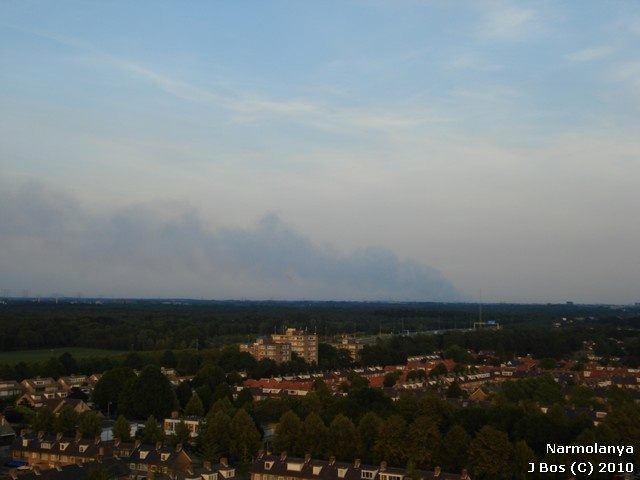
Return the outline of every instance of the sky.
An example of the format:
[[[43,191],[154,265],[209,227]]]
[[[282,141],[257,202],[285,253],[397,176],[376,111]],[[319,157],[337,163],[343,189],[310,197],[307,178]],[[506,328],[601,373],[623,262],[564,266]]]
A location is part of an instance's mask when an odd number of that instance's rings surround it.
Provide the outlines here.
[[[413,301],[635,303],[640,296],[640,2],[374,0],[282,1],[6,1],[0,2],[0,293],[11,296],[63,295],[227,299]]]

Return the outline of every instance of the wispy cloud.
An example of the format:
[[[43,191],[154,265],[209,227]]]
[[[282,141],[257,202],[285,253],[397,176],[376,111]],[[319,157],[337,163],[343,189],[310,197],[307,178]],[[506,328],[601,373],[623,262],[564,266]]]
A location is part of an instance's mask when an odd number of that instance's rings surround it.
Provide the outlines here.
[[[567,57],[570,61],[577,62],[588,62],[592,61],[599,60],[611,54],[612,50],[610,47],[604,46],[597,47],[593,47],[580,50],[567,55]]]
[[[486,37],[501,39],[516,39],[528,33],[536,18],[536,14],[533,10],[520,8],[513,6],[505,6],[500,4],[491,8],[486,14],[480,29],[481,34]]]

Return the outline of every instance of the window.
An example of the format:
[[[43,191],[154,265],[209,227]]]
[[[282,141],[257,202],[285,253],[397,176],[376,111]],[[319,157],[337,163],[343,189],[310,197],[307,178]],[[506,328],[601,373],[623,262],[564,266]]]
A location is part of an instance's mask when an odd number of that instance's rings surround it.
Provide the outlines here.
[[[362,470],[361,474],[361,478],[364,479],[373,479],[375,475],[375,471]]]

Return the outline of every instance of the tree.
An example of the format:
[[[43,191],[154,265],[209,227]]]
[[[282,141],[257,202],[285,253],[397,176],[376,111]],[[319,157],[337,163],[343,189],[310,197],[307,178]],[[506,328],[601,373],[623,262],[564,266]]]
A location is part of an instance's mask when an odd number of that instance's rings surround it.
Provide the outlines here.
[[[302,426],[300,438],[300,448],[302,452],[311,454],[313,458],[320,458],[324,457],[327,450],[327,445],[328,429],[319,414],[315,412],[311,412],[307,416],[304,421]]]
[[[380,426],[382,424],[382,420],[379,416],[372,412],[366,412],[361,418],[357,429],[359,437],[361,450],[360,453],[363,462],[369,463],[380,460],[374,457],[374,448]]]
[[[529,464],[537,461],[535,453],[527,444],[524,440],[517,441],[514,447],[513,464],[514,480],[525,480],[527,477],[527,473],[529,469]]]
[[[280,421],[276,429],[272,445],[275,452],[278,453],[285,451],[292,455],[299,454],[299,438],[302,427],[302,423],[299,417],[292,411],[288,411],[280,417]]]
[[[633,404],[625,403],[620,407],[611,411],[607,416],[603,424],[610,429],[615,440],[615,444],[622,445],[640,445],[640,409]],[[634,457],[635,462],[640,463],[640,447],[634,450]]]
[[[75,432],[75,428],[79,418],[79,414],[75,410],[74,408],[69,405],[63,405],[60,409],[55,419],[54,424],[54,429],[56,433],[61,433],[65,436],[72,436]]]
[[[156,419],[152,414],[147,419],[144,425],[143,431],[141,437],[142,442],[149,444],[154,444],[158,442],[162,442],[164,439],[164,434],[161,428]]]
[[[179,403],[180,407],[184,408],[193,395],[193,391],[189,381],[183,381],[176,387],[175,392],[176,396]]]
[[[192,386],[197,389],[199,386],[207,385],[213,393],[220,384],[226,384],[226,378],[224,370],[219,366],[210,364],[206,364],[197,372],[192,381]]]
[[[467,455],[471,439],[469,435],[464,428],[455,423],[448,431],[443,440],[441,458],[440,462],[445,470],[454,471],[459,471],[467,465]]]
[[[64,369],[66,375],[70,375],[75,374],[78,370],[78,366],[76,361],[74,357],[68,352],[64,352],[59,358],[59,360]]]
[[[596,406],[598,402],[597,403],[595,396],[595,392],[591,388],[581,385],[577,385],[572,388],[569,398],[569,402],[573,405],[577,407],[591,407]]]
[[[101,418],[96,412],[90,411],[81,414],[79,419],[80,421],[79,426],[79,430],[84,438],[93,439],[100,436],[102,431],[102,423]]]
[[[230,442],[231,418],[223,411],[219,410],[208,414],[204,423],[200,429],[198,440],[200,453],[205,460],[212,461],[217,461],[220,457],[228,454],[230,449]]]
[[[239,409],[236,413],[231,421],[230,428],[230,445],[229,452],[232,457],[244,463],[249,461],[253,452],[257,451],[260,446],[261,436],[251,416],[243,409]]]
[[[552,370],[557,368],[557,360],[553,358],[548,358],[548,357],[541,360],[540,359],[539,367],[544,370]]]
[[[199,396],[195,392],[189,400],[185,406],[184,410],[184,414],[188,416],[204,416],[204,406]]]
[[[401,376],[403,372],[397,371],[393,371],[395,372],[389,372],[385,373],[383,380],[383,386],[389,388],[389,387],[393,387]]]
[[[127,442],[131,440],[131,434],[130,436],[131,427],[129,422],[123,415],[119,415],[113,425],[112,429],[113,437],[118,438],[124,442]]]
[[[237,395],[235,402],[236,407],[241,408],[251,408],[254,400],[250,388],[243,388]]]
[[[95,386],[92,395],[93,401],[104,411],[117,408],[117,404],[118,398],[126,382],[136,377],[134,371],[128,367],[122,367],[107,371],[98,381]]]
[[[178,361],[174,353],[170,350],[166,350],[162,355],[160,359],[160,365],[163,367],[169,368],[173,368],[177,367]]]
[[[134,351],[129,353],[125,359],[123,365],[132,369],[138,370],[142,368],[143,364],[143,359],[138,353]]]
[[[399,415],[392,415],[381,423],[375,444],[374,450],[379,459],[387,461],[390,465],[399,466],[406,464],[407,458],[407,435],[408,431],[406,421]]]
[[[351,419],[339,413],[330,424],[328,434],[328,453],[341,460],[349,460],[355,457],[359,449],[358,441],[359,439],[356,428]]]
[[[417,380],[423,380],[427,378],[427,377],[426,373],[424,369],[416,369],[418,370],[413,369],[415,370],[410,370],[407,375],[407,379],[408,381]]]
[[[443,363],[439,363],[434,367],[430,370],[429,375],[430,378],[437,377],[442,375],[446,375],[448,372],[447,368]]]
[[[257,362],[256,366],[253,372],[252,377],[256,379],[263,378],[268,378],[278,374],[279,370],[278,364],[274,360],[267,358],[263,358]]]
[[[32,424],[32,428],[35,432],[39,432],[54,433],[54,426],[55,416],[53,412],[49,406],[44,405],[36,412],[33,418]]]
[[[427,468],[433,464],[438,452],[437,449],[441,442],[441,436],[438,427],[432,419],[428,416],[421,416],[416,418],[409,428],[408,442],[408,452],[410,460],[419,468]]]
[[[177,401],[170,382],[157,366],[149,366],[144,368],[138,377],[132,379],[125,384],[121,393],[118,399],[119,403],[119,409],[125,414],[141,420],[150,416],[161,419],[168,417],[172,410],[176,409],[177,405]]]
[[[478,479],[505,480],[510,480],[512,476],[513,447],[506,433],[500,431],[491,426],[485,426],[478,433],[471,442],[469,450],[469,462],[475,474]]]
[[[457,381],[453,381],[449,386],[446,393],[448,399],[449,398],[459,398],[463,396],[464,392]]]
[[[184,421],[180,421],[176,426],[175,433],[172,437],[171,442],[173,446],[180,444],[184,446],[188,443],[191,437],[191,432],[187,425]]]
[[[208,414],[215,413],[221,411],[228,415],[230,418],[234,415],[236,410],[229,398],[225,397],[224,398],[217,400],[212,406]]]

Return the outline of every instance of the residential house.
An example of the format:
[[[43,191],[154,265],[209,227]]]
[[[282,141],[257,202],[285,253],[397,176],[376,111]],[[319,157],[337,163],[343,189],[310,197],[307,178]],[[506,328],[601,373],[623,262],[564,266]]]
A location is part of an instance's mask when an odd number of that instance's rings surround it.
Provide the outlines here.
[[[74,438],[47,435],[40,433],[35,435],[24,432],[12,444],[12,459],[17,462],[24,462],[32,469],[38,469],[43,472],[48,469],[62,469],[66,466],[75,464],[88,465],[96,461],[106,462],[110,459],[116,459],[124,463],[129,470],[129,478],[135,480],[146,479],[152,477],[160,479],[168,475],[172,478],[211,480],[235,479],[235,470],[223,459],[215,468],[209,467],[209,472],[204,469],[194,469],[191,457],[185,452],[180,444],[175,447],[165,446],[159,443],[155,445],[147,445],[137,441],[133,443],[117,440],[105,442],[97,438],[93,440],[82,439],[79,435]],[[39,478],[45,480],[44,475]],[[201,475],[194,477],[188,475]]]
[[[197,416],[179,416],[177,412],[172,412],[171,418],[165,418],[163,422],[163,430],[166,435],[175,435],[178,424],[182,422],[186,425],[190,432],[190,437],[194,438],[198,436],[200,427],[205,421],[205,417]]]
[[[112,458],[83,463],[77,463],[66,465],[56,464],[53,468],[45,469],[35,466],[29,471],[20,473],[16,470],[11,471],[8,477],[12,480],[87,480],[91,478],[95,478],[95,473],[97,469],[107,474],[107,478],[111,480],[126,480],[130,479],[130,471],[126,463],[118,459]]]
[[[124,460],[127,461],[132,474],[131,478],[138,479],[146,479],[149,474],[165,474],[173,472],[184,472],[191,468],[192,461],[190,457],[183,449],[180,443],[174,448],[157,443],[155,446],[139,444],[133,450],[130,456]]]
[[[11,425],[5,418],[1,413],[0,416],[0,446],[5,446],[11,444],[15,438],[15,432]]]
[[[111,457],[110,445],[103,442],[98,438],[93,440],[83,439],[79,434],[74,438],[64,437],[60,434],[53,436],[40,432],[35,435],[24,432],[12,443],[12,460],[23,461],[30,466],[37,466],[41,468],[50,468],[59,463],[61,466],[76,463],[86,463],[100,458]]]
[[[7,398],[22,395],[23,391],[19,384],[15,381],[11,380],[0,380],[0,398]]]
[[[252,465],[250,472],[250,480],[404,480],[410,477],[410,473],[404,468],[389,467],[386,462],[382,462],[378,465],[364,465],[357,459],[353,462],[339,462],[333,457],[326,461],[312,459],[309,454],[303,458],[288,457],[285,451],[279,456],[261,452]],[[423,480],[433,480],[433,472],[427,471],[417,471],[416,474]],[[459,475],[441,474],[438,478],[449,480],[458,479]]]

